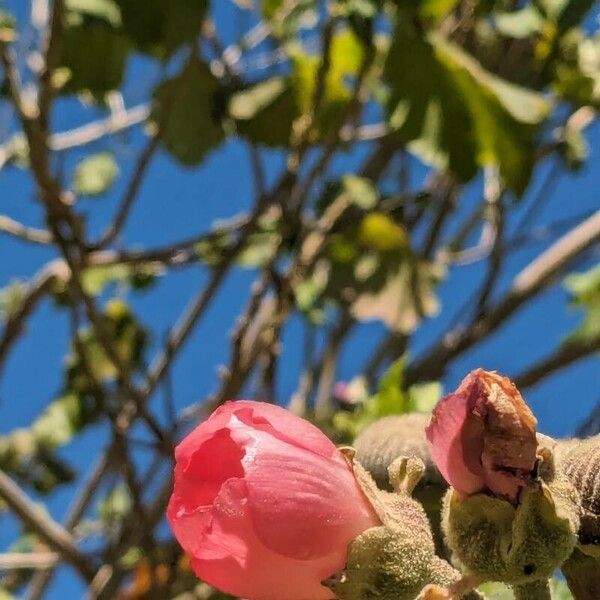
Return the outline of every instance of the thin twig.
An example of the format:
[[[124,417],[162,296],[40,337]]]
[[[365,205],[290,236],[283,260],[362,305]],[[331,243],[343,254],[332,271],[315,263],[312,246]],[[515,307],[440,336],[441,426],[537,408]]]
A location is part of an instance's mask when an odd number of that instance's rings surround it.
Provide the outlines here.
[[[558,275],[580,254],[600,241],[600,210],[571,230],[535,259],[514,278],[512,285],[504,297],[491,307],[486,314],[477,318],[466,327],[459,326],[445,334],[441,340],[422,357],[408,367],[406,375],[407,384],[419,381],[439,378],[453,358],[470,348],[499,327],[531,298],[549,286]]]
[[[53,520],[36,506],[34,502],[25,494],[13,480],[0,470],[0,497],[25,525],[35,532],[49,547],[59,553],[65,561],[74,566],[79,573],[86,581],[91,581],[95,574],[95,570],[89,559],[80,552],[72,536],[60,525]]]
[[[600,335],[585,339],[574,340],[564,343],[550,355],[545,357],[536,363],[514,377],[515,384],[520,388],[530,387],[534,386],[549,375],[566,368],[578,361],[600,351]]]
[[[56,565],[60,558],[60,554],[53,552],[32,552],[28,553],[6,553],[0,554],[0,571],[5,570],[19,570],[24,569],[45,570]]]
[[[51,233],[46,230],[28,227],[4,215],[0,215],[0,232],[8,234],[27,242],[46,245],[52,243],[53,239]]]

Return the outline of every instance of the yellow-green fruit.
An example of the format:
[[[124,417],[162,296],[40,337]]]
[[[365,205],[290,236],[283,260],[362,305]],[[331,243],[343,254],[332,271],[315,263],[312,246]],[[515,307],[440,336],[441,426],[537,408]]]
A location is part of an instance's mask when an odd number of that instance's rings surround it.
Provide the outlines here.
[[[524,489],[516,507],[504,500],[483,494],[461,497],[453,490],[449,491],[444,500],[442,523],[447,542],[455,557],[463,564],[466,571],[485,580],[500,581],[511,584],[522,584],[549,577],[569,556],[577,541],[576,534],[579,524],[578,509],[573,491],[568,485],[557,482],[556,488],[551,491],[545,484],[539,483]]]

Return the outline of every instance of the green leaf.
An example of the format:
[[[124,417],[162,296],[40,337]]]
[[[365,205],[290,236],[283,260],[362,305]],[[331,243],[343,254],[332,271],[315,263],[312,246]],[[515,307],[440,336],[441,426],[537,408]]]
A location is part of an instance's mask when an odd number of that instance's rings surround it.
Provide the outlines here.
[[[285,146],[289,143],[294,122],[303,115],[311,112],[315,90],[315,84],[321,61],[319,56],[309,55],[296,45],[290,45],[289,50],[292,66],[291,75],[287,78],[275,77],[256,84],[233,95],[229,103],[230,116],[236,120],[239,132],[256,143],[271,146]],[[337,32],[332,41],[330,51],[330,66],[325,81],[322,103],[315,129],[312,134],[311,141],[318,142],[330,132],[341,125],[345,114],[344,109],[353,96],[349,80],[356,75],[362,61],[363,49],[359,40],[349,29]]]
[[[289,80],[282,77],[273,77],[235,94],[230,98],[229,113],[236,121],[239,132],[254,142],[271,147],[284,146],[289,143],[293,121],[299,114]]]
[[[393,218],[382,212],[371,212],[363,217],[360,223],[357,234],[357,238],[362,245],[380,252],[386,252],[395,251],[408,248],[409,244],[408,234],[403,226],[394,222]]]
[[[71,11],[68,15],[68,24],[61,44],[61,70],[66,74],[63,90],[67,93],[78,93],[87,91],[97,98],[102,98],[105,93],[120,87],[123,77],[126,61],[131,47],[125,35],[108,21],[96,18],[89,18],[88,14]]]
[[[472,178],[480,166],[497,165],[508,187],[518,194],[523,192],[529,180],[533,164],[533,141],[537,126],[549,112],[551,106],[541,95],[509,83],[492,75],[462,50],[439,37],[432,35],[426,40],[402,20],[398,26],[385,68],[385,75],[390,84],[390,124],[409,145],[409,149],[426,162],[450,171],[463,181]]]
[[[287,2],[284,0],[261,0],[261,10],[263,18],[269,22],[273,34],[276,38],[285,39],[290,39],[297,33],[298,29],[304,26],[312,26],[318,18],[316,0],[298,0],[294,2]]]
[[[518,39],[523,39],[541,31],[544,24],[544,19],[542,15],[539,11],[532,3],[518,10],[511,12],[497,12],[494,16],[494,20],[496,27],[501,34],[507,37]]]
[[[438,20],[444,17],[454,9],[458,3],[459,0],[424,0],[419,2],[419,12],[421,16],[426,19],[433,19]]]
[[[116,485],[98,504],[97,508],[98,514],[103,523],[109,526],[121,522],[131,512],[132,504],[131,494],[125,485]]]
[[[368,179],[351,175],[344,175],[341,180],[343,189],[349,196],[352,203],[363,210],[367,210],[373,208],[378,201],[379,195],[373,183]]]
[[[10,41],[14,38],[16,25],[16,19],[11,13],[4,9],[0,9],[0,39],[6,41]]]
[[[489,582],[484,584],[483,584],[477,588],[484,596],[488,600],[514,600],[514,595],[510,587],[506,584],[494,582]]]
[[[378,416],[384,416],[392,414],[401,414],[410,411],[409,398],[403,388],[404,373],[406,365],[406,357],[402,356],[393,363],[388,369],[385,374],[381,377],[377,394],[368,401],[376,404]]]
[[[119,168],[113,154],[109,152],[102,152],[86,158],[77,165],[73,179],[73,187],[75,192],[79,195],[96,196],[105,193],[113,184],[119,173]]]
[[[159,58],[167,58],[176,50],[184,44],[193,42],[199,35],[201,26],[208,6],[207,0],[147,0],[141,4],[138,0],[116,0],[120,8],[124,28],[138,50],[152,55]]]
[[[415,384],[408,389],[408,393],[411,407],[411,411],[426,413],[430,413],[441,398],[442,387],[439,382],[426,382],[419,384]]]
[[[436,315],[439,311],[439,303],[435,293],[435,287],[443,276],[443,270],[440,266],[411,258],[407,258],[401,261],[396,269],[390,269],[382,288],[371,291],[366,290],[359,294],[352,304],[351,311],[354,317],[361,321],[379,320],[386,324],[389,329],[404,333],[409,333],[413,331],[424,317]]]
[[[563,139],[563,145],[561,149],[560,155],[569,170],[576,171],[581,169],[585,163],[589,155],[589,145],[583,132],[577,128],[568,126],[564,128]]]
[[[569,275],[564,281],[564,285],[571,295],[571,306],[583,311],[584,317],[581,323],[571,334],[567,336],[563,343],[567,345],[573,343],[577,344],[600,339],[600,263],[586,272]]]
[[[103,20],[107,22],[114,27],[119,27],[121,24],[121,12],[114,0],[66,0],[65,5],[67,10]]]
[[[67,392],[52,402],[33,423],[29,429],[19,428],[10,433],[0,437],[0,467],[25,482],[32,485],[41,492],[48,492],[58,484],[70,481],[73,475],[69,468],[51,454],[54,449],[69,442],[81,429],[85,423],[82,400],[78,395]]]
[[[402,356],[394,362],[390,366],[380,379],[377,392],[363,401],[353,412],[342,411],[335,414],[333,418],[333,424],[336,430],[351,441],[368,425],[381,417],[396,414],[405,414],[416,410],[416,399],[420,392],[416,385],[407,392],[404,388],[404,373],[406,366],[406,356]],[[347,384],[347,389],[355,385],[359,394],[365,391],[364,382],[360,377]],[[421,392],[424,399],[426,395],[432,396],[432,392],[429,390]],[[423,408],[425,408],[426,401],[423,399]]]
[[[178,76],[165,82],[155,90],[153,112],[152,116],[162,131],[161,141],[169,152],[183,164],[189,166],[198,165],[208,152],[221,144],[225,136],[222,125],[214,118],[217,96],[220,89],[219,83],[206,65],[198,60],[192,59]]]

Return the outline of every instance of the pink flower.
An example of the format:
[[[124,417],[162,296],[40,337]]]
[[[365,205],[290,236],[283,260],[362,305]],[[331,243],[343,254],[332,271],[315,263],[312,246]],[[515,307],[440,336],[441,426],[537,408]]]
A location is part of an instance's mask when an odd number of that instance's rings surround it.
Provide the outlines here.
[[[321,600],[332,598],[332,593],[320,583],[345,567],[348,545],[367,528],[380,524],[370,504],[357,484],[350,465],[330,440],[313,425],[274,405],[248,401],[235,401],[222,406],[183,440],[176,450],[175,484],[167,515],[175,536],[189,555],[195,572],[203,580],[226,592],[251,600]]]
[[[496,373],[477,369],[465,377],[456,391],[443,398],[435,408],[426,432],[430,453],[439,470],[448,483],[459,493],[467,495],[486,490],[514,502],[517,498],[520,490],[530,482],[533,476],[537,457],[536,420],[517,389],[509,379]]]

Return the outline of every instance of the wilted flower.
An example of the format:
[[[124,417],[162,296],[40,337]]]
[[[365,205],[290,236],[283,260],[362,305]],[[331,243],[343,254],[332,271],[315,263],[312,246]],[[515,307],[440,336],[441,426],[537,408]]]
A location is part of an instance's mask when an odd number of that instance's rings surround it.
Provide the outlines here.
[[[320,583],[344,567],[349,545],[359,534],[380,522],[356,481],[351,466],[330,440],[310,423],[277,406],[249,401],[235,401],[220,407],[210,418],[195,429],[176,449],[175,483],[167,514],[176,537],[191,558],[193,569],[200,578],[226,592],[252,600],[316,600],[332,598],[332,593]]]
[[[430,453],[439,470],[451,486],[460,494],[469,495],[487,489],[498,496],[515,501],[521,489],[533,479],[537,457],[536,420],[515,386],[509,379],[494,372],[477,369],[465,377],[456,391],[443,398],[436,407],[426,432]]]

